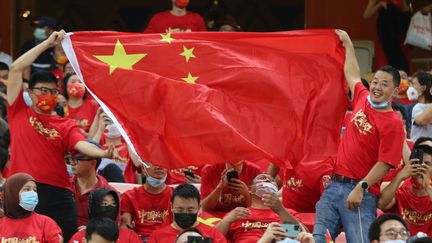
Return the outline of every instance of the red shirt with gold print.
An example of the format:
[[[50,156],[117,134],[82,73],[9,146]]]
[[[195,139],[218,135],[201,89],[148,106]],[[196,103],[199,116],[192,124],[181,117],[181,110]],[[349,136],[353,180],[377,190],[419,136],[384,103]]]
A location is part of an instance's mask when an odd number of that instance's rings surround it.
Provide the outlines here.
[[[126,212],[132,214],[132,220],[135,224],[134,230],[142,237],[148,237],[155,230],[165,225],[170,223],[171,215],[171,209],[170,198],[173,189],[167,185],[165,190],[158,194],[153,194],[146,191],[143,185],[127,191],[122,195],[121,202],[121,211],[122,213]]]
[[[349,121],[346,125],[346,129],[339,145],[335,170],[337,174],[358,180],[362,180],[369,172],[378,161],[389,164],[391,167],[396,168],[402,157],[402,149],[405,136],[402,121],[395,111],[383,112],[377,111],[371,107],[367,99],[369,92],[360,81],[356,85],[352,103],[354,108]],[[368,190],[375,195],[380,195],[380,181]]]
[[[8,107],[9,123],[11,138],[10,175],[20,172],[27,173],[34,177],[37,182],[43,183],[71,190],[71,186],[67,172],[64,157],[67,151],[73,151],[76,144],[80,141],[85,140],[84,136],[73,120],[60,117],[56,115],[47,115],[39,114],[25,104],[21,92],[13,104]]]

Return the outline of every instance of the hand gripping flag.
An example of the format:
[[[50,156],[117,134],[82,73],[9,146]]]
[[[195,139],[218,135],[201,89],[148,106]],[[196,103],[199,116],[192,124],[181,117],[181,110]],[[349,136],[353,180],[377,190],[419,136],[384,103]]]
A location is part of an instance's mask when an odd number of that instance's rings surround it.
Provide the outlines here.
[[[341,125],[347,105],[343,73],[344,50],[333,30],[312,30],[272,33],[223,33],[209,32],[150,34],[107,32],[73,32],[61,43],[74,69],[89,91],[120,128],[124,138],[141,159],[166,168],[174,168],[211,163],[222,163],[230,161],[266,159],[280,165],[290,166],[303,160],[319,160],[336,154]]]

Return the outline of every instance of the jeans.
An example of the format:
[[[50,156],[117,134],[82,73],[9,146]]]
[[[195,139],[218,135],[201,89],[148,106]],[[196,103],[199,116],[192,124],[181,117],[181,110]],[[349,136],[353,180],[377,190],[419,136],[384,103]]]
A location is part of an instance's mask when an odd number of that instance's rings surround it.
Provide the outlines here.
[[[368,235],[368,231],[371,224],[376,219],[376,210],[377,196],[368,192],[365,192],[360,207],[352,210],[346,207],[346,201],[348,196],[355,186],[355,185],[347,183],[343,183],[332,181],[328,188],[324,192],[316,205],[316,215],[313,233],[314,237],[316,243],[326,243],[326,230],[328,229],[333,240],[339,235],[341,226],[343,227],[346,235],[347,243],[364,243],[369,242]]]
[[[35,210],[37,213],[45,215],[53,219],[58,225],[61,229],[64,237],[64,242],[68,242],[71,237],[77,232],[77,209],[73,193],[69,190],[62,188],[46,184],[41,183],[37,183],[37,190],[38,194],[39,202]]]

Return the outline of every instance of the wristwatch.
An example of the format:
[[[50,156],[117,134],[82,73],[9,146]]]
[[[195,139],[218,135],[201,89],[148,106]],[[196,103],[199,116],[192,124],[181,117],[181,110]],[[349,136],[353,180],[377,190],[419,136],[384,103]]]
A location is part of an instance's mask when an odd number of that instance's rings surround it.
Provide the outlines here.
[[[367,192],[369,187],[368,183],[365,181],[360,181],[358,184],[360,185],[364,192]]]

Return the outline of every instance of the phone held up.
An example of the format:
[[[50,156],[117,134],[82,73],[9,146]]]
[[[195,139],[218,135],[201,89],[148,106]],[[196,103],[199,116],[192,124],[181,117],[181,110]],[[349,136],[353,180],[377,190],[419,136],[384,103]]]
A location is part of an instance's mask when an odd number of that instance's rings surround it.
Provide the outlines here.
[[[226,173],[227,181],[227,182],[231,182],[232,179],[239,179],[239,176],[237,171],[233,170],[231,171],[230,171]]]
[[[423,164],[423,154],[424,154],[423,150],[416,148],[411,152],[410,158],[408,159],[413,160],[417,160],[412,163],[416,164]]]

